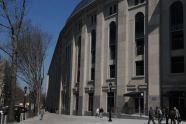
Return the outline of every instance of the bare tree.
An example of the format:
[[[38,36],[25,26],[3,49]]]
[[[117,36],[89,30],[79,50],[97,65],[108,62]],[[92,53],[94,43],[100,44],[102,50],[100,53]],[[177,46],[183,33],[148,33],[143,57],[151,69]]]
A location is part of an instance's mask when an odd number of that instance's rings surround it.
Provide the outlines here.
[[[48,47],[50,40],[50,35],[46,34],[48,33],[43,32],[37,27],[32,26],[30,23],[26,23],[24,26],[24,30],[22,30],[18,45],[18,55],[19,53],[18,60],[18,66],[19,78],[20,78],[27,83],[28,86],[30,91],[32,92],[33,98],[37,98],[33,101],[37,102],[33,104],[35,104],[37,108],[37,112],[38,112],[40,108],[41,96],[41,89],[43,81],[44,73],[44,60],[46,55],[46,51]]]
[[[21,28],[22,26],[23,20],[25,16],[26,4],[26,0],[0,0],[0,27],[1,29],[5,29],[10,35],[11,47],[11,53],[7,52],[2,48],[4,47],[0,47],[2,50],[11,56],[12,63],[11,72],[12,76],[11,74],[11,100],[9,112],[8,116],[9,120],[10,121],[14,121],[14,110],[15,96],[12,94],[15,94],[16,88],[16,82],[17,64],[17,45]]]

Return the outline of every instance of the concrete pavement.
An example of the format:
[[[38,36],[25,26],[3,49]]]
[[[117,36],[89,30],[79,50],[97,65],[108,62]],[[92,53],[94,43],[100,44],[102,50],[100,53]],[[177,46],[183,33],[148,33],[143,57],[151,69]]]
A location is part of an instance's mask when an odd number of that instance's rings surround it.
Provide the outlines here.
[[[112,122],[108,122],[108,118],[106,117],[101,118],[97,118],[92,116],[75,116],[63,115],[48,113],[46,113],[43,120],[39,120],[39,117],[35,117],[30,119],[28,119],[19,123],[20,124],[147,124],[147,120],[131,119],[124,119],[112,118]],[[182,122],[181,124],[186,124],[186,122]],[[165,124],[164,120],[162,124]],[[15,122],[14,124],[16,124]]]

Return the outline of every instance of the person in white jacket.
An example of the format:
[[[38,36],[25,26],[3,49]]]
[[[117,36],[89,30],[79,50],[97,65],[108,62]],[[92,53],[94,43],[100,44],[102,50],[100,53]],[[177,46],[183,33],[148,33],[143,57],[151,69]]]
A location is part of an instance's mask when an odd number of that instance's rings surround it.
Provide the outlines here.
[[[40,120],[43,120],[43,118],[45,110],[43,105],[40,109]]]
[[[178,109],[175,107],[174,106],[174,110],[176,114],[175,120],[176,119],[177,120],[177,124],[179,124],[181,121],[180,113]]]
[[[96,111],[96,117],[99,117],[99,108],[97,108]]]

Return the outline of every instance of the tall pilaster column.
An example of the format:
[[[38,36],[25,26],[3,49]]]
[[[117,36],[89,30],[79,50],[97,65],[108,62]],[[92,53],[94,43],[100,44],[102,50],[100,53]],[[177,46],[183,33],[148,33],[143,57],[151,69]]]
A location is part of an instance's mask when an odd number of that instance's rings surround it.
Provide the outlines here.
[[[76,82],[75,77],[76,77],[75,74],[76,76],[76,71],[75,67],[76,63],[76,51],[75,42],[75,38],[76,37],[72,36],[73,37],[71,43],[71,64],[70,62],[71,66],[70,70],[71,74],[69,75],[71,75],[70,79],[71,77],[70,81],[71,79],[70,84],[71,82],[70,89],[70,103],[69,107],[70,105],[69,110],[70,108],[69,112],[71,112],[68,114],[72,115],[73,114],[73,110],[74,106],[73,106],[75,101],[73,91],[74,86]]]
[[[87,72],[86,74],[87,70],[86,72],[87,68],[87,64],[88,56],[87,58],[88,49],[87,51],[88,47],[88,41],[87,26],[85,23],[86,20],[85,19],[87,18],[83,17],[82,16],[82,21],[83,27],[82,25],[81,40],[81,53],[80,68],[80,75],[79,90],[79,95],[78,114],[80,115],[84,115],[84,113],[86,109],[85,94],[85,87],[87,80]]]
[[[62,80],[61,78],[60,84],[60,88],[59,92],[60,90],[59,95],[59,110],[58,108],[59,114],[62,114]]]
[[[127,24],[127,0],[119,0],[118,3],[118,19],[117,26],[118,30],[117,32],[118,36],[117,41],[117,88],[116,105],[116,111],[119,113],[123,111],[123,107],[125,102],[124,99],[123,94],[124,94],[127,82],[126,77],[127,66],[126,64],[127,60],[126,55],[127,54],[126,47],[127,47],[126,44],[127,34],[126,36]]]
[[[98,5],[97,12],[97,17],[96,34],[96,54],[95,71],[95,77],[94,94],[94,105],[93,110],[95,113],[97,107],[98,108],[102,107],[102,96],[103,98],[102,93],[102,86],[104,79],[103,80],[104,72],[104,55],[105,57],[104,50],[104,20],[103,9],[103,5],[102,3],[98,4],[103,1],[99,0],[97,5]]]
[[[147,2],[148,8],[147,6],[148,10],[148,107],[152,106],[153,107],[160,106],[160,0],[148,0],[148,4]]]

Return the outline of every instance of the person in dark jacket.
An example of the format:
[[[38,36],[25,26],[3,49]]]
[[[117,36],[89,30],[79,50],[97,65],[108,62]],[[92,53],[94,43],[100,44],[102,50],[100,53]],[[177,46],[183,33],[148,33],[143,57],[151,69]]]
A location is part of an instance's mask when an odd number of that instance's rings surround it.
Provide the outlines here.
[[[148,114],[149,115],[148,124],[150,124],[151,120],[153,123],[154,124],[155,124],[154,117],[155,113],[154,115],[154,109],[153,111],[152,107],[150,107]]]
[[[173,108],[170,110],[170,114],[171,124],[176,124],[176,120],[175,122],[176,116],[176,112]]]
[[[103,110],[102,106],[99,110],[100,118],[104,117],[103,116]]]
[[[20,107],[19,109],[18,107],[14,109],[15,113],[15,118],[17,122],[20,122],[20,118],[21,112]]]
[[[166,124],[168,124],[169,120],[170,113],[169,115],[170,112],[168,107],[166,107],[165,110],[165,112]]]

